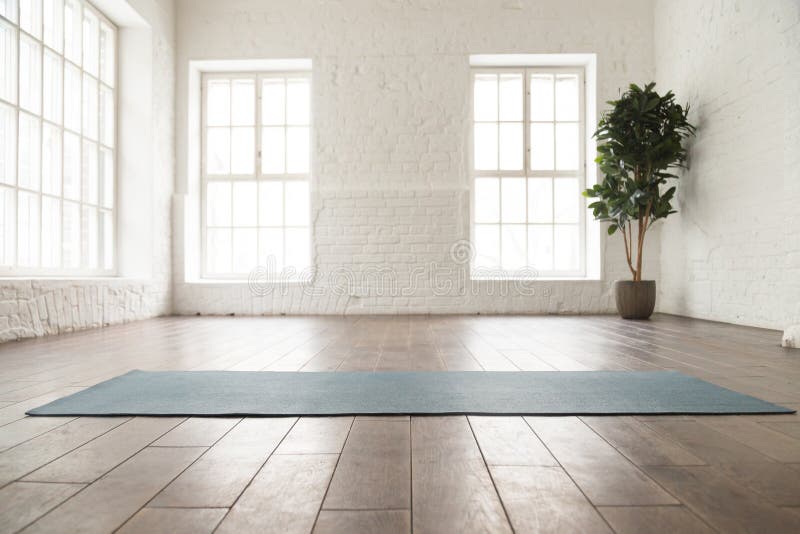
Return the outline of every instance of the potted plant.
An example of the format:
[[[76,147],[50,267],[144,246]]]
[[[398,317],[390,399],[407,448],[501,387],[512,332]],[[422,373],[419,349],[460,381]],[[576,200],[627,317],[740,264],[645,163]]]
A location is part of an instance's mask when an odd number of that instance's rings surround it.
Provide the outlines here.
[[[655,83],[649,83],[643,89],[633,83],[618,100],[607,102],[613,107],[603,114],[594,135],[598,142],[596,161],[603,176],[603,181],[582,192],[584,196],[597,199],[588,205],[597,220],[609,222],[608,234],[621,233],[624,241],[626,258],[633,280],[616,280],[614,286],[617,309],[622,317],[628,319],[647,319],[655,308],[656,288],[654,280],[642,280],[643,251],[647,232],[656,221],[676,212],[673,208],[672,202],[676,186],[666,187],[669,179],[678,179],[672,170],[686,167],[687,152],[683,142],[695,133],[695,127],[686,120],[690,107],[677,104],[671,91],[661,96],[654,89]]]

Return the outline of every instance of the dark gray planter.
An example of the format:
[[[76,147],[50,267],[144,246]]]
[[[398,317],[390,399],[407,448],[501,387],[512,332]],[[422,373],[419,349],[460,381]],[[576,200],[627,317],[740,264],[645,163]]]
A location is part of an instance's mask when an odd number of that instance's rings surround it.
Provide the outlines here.
[[[656,299],[656,282],[653,280],[637,281],[623,280],[614,281],[614,291],[617,309],[622,318],[629,319],[646,319],[650,317],[654,310]]]

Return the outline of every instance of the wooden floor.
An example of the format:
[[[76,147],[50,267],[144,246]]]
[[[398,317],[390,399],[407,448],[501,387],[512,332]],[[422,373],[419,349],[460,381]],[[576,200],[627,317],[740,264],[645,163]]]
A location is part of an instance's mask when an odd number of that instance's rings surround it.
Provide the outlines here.
[[[645,322],[626,322],[614,317],[399,317],[167,318],[0,346],[0,532],[361,532],[736,532],[800,532],[800,419],[797,415],[698,417],[475,417],[195,418],[92,418],[24,417],[27,409],[133,369],[219,369],[292,371],[391,370],[639,370],[672,369],[793,408],[800,408],[800,353],[779,348],[777,332],[664,316]]]

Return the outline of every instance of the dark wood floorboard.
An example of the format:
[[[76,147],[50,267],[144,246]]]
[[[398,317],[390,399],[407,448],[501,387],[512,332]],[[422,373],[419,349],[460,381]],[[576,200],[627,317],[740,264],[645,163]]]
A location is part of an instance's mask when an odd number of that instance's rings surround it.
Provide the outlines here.
[[[167,317],[106,328],[0,345],[0,532],[413,532],[688,532],[800,532],[800,418],[797,414],[769,416],[486,417],[186,418],[30,418],[24,411],[133,369],[316,371],[460,370],[479,371],[674,370],[794,408],[800,407],[800,356],[779,346],[779,332],[657,314],[647,322],[627,322],[612,316],[562,317],[505,316],[283,317]]]

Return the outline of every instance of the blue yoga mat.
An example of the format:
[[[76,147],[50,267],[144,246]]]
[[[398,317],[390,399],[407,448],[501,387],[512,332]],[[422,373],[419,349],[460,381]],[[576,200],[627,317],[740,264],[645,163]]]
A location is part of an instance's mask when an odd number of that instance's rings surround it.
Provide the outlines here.
[[[790,410],[674,371],[639,372],[609,371],[565,372],[314,372],[140,371],[136,370],[29,411],[28,415],[99,416],[125,415],[219,416],[242,415],[269,416],[311,416],[385,414],[583,415],[794,413]]]

